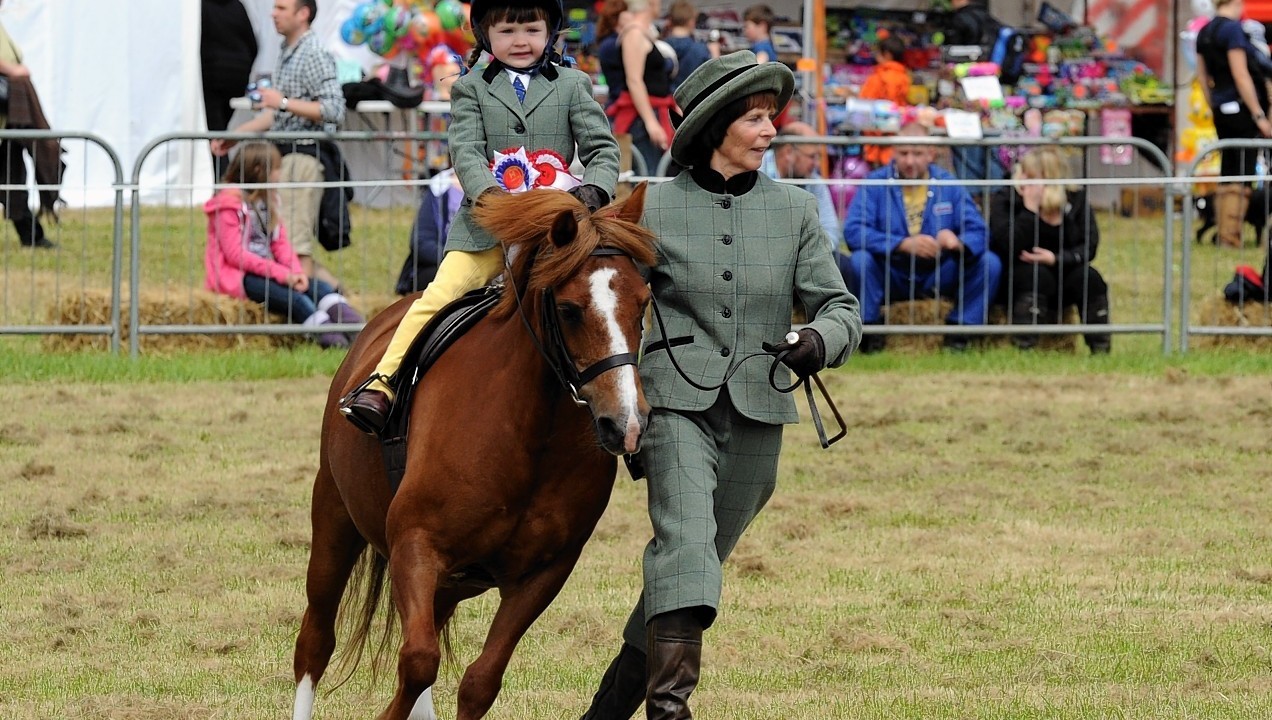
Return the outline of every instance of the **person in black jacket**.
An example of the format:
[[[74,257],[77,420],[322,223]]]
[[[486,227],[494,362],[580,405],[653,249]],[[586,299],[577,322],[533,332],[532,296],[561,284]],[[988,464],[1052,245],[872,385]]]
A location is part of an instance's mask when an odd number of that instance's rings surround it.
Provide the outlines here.
[[[952,9],[945,32],[945,46],[965,45],[976,45],[982,48],[982,60],[988,58],[989,53],[997,39],[1002,24],[990,14],[986,6],[977,0],[952,0]]]
[[[1057,324],[1063,307],[1076,305],[1083,324],[1107,324],[1109,320],[1108,286],[1099,272],[1091,266],[1098,248],[1099,230],[1084,192],[1055,181],[1049,184],[1019,185],[997,191],[991,200],[990,221],[991,246],[1008,269],[1003,286],[1012,325]],[[1014,173],[1014,179],[1059,181],[1072,176],[1065,158],[1057,147],[1040,147],[1023,156]],[[1112,347],[1109,333],[1087,333],[1085,340],[1092,354],[1108,353]],[[1013,337],[1014,344],[1020,349],[1032,349],[1039,343],[1037,334],[1021,334]]]
[[[240,0],[202,0],[200,53],[203,94],[207,129],[214,132],[226,131],[233,113],[229,100],[242,96],[250,79],[251,71],[259,49],[255,33],[246,9]],[[228,164],[229,156],[213,154],[214,178],[222,177]]]

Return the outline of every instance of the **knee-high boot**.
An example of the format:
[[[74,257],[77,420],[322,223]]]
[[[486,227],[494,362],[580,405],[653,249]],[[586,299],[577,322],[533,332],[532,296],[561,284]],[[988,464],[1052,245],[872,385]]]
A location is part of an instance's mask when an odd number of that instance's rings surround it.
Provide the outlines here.
[[[1110,323],[1109,314],[1109,299],[1107,293],[1090,297],[1085,308],[1079,308],[1081,319],[1084,324],[1106,324]],[[1111,352],[1111,335],[1107,333],[1089,333],[1083,336],[1091,354],[1102,354]]]
[[[580,720],[629,720],[644,701],[646,694],[646,655],[629,643],[623,643],[618,653],[612,661],[604,674],[590,706]]]
[[[1016,296],[1012,306],[1011,324],[1016,325],[1030,326],[1045,323],[1044,310],[1049,304],[1049,298],[1032,293]],[[1019,350],[1031,350],[1039,344],[1039,334],[1025,334],[1013,335],[1012,342]]]
[[[1250,189],[1243,184],[1221,184],[1216,192],[1216,219],[1217,225],[1216,242],[1224,247],[1235,248],[1242,248],[1242,232],[1249,201]]]
[[[647,626],[648,650],[647,720],[692,720],[688,701],[699,680],[701,660],[702,640],[704,625],[695,607],[656,615]]]

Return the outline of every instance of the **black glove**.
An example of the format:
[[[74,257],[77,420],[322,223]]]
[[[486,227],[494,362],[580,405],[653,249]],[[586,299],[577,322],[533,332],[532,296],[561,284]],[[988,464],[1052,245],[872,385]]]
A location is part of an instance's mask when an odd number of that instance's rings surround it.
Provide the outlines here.
[[[823,369],[825,365],[825,352],[824,343],[819,333],[810,327],[806,327],[798,330],[799,340],[794,343],[783,342],[773,345],[766,343],[762,343],[762,348],[767,352],[778,353],[789,350],[790,352],[781,361],[801,378],[807,377]]]
[[[597,186],[589,184],[584,184],[567,191],[588,208],[589,213],[593,213],[602,207],[609,204],[610,200],[609,195],[602,189]]]

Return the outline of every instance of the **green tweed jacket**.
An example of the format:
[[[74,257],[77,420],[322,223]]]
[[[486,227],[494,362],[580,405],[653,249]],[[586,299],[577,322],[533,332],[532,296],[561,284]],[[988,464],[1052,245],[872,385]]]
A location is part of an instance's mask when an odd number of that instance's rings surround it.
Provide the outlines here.
[[[696,412],[711,407],[719,392],[698,391],[683,380],[674,368],[666,348],[667,340],[678,364],[696,383],[710,386],[721,382],[733,363],[745,355],[760,351],[762,342],[779,343],[791,327],[792,297],[798,297],[824,342],[828,366],[840,366],[861,341],[861,318],[857,299],[849,293],[823,236],[815,197],[803,190],[756,173],[753,188],[728,187],[743,194],[703,190],[687,170],[670,182],[650,187],[642,222],[658,235],[658,265],[652,269],[651,285],[668,329],[666,339],[654,324],[639,368],[647,399],[654,407]],[[799,422],[793,395],[777,393],[768,382],[769,360],[760,357],[745,362],[727,384],[730,401],[740,414],[757,421],[776,424]],[[779,381],[790,381],[789,373],[778,373]]]
[[[547,65],[532,77],[522,105],[502,64],[495,61],[481,74],[471,72],[457,80],[452,89],[452,120],[447,134],[452,162],[467,198],[456,215],[446,243],[446,250],[482,251],[494,247],[497,241],[473,222],[469,209],[473,201],[488,189],[497,188],[490,166],[495,152],[520,147],[530,151],[548,148],[558,152],[569,165],[577,153],[585,169],[582,183],[595,185],[613,197],[619,170],[619,149],[601,105],[594,99],[590,77],[577,70]]]

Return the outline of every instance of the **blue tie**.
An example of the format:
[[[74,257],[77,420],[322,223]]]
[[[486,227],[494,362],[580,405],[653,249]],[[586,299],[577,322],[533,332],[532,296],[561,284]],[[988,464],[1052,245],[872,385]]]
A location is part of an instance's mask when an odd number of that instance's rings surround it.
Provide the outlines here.
[[[522,82],[520,76],[515,76],[514,79],[513,86],[520,103],[524,104],[526,94],[526,90],[525,86]]]

